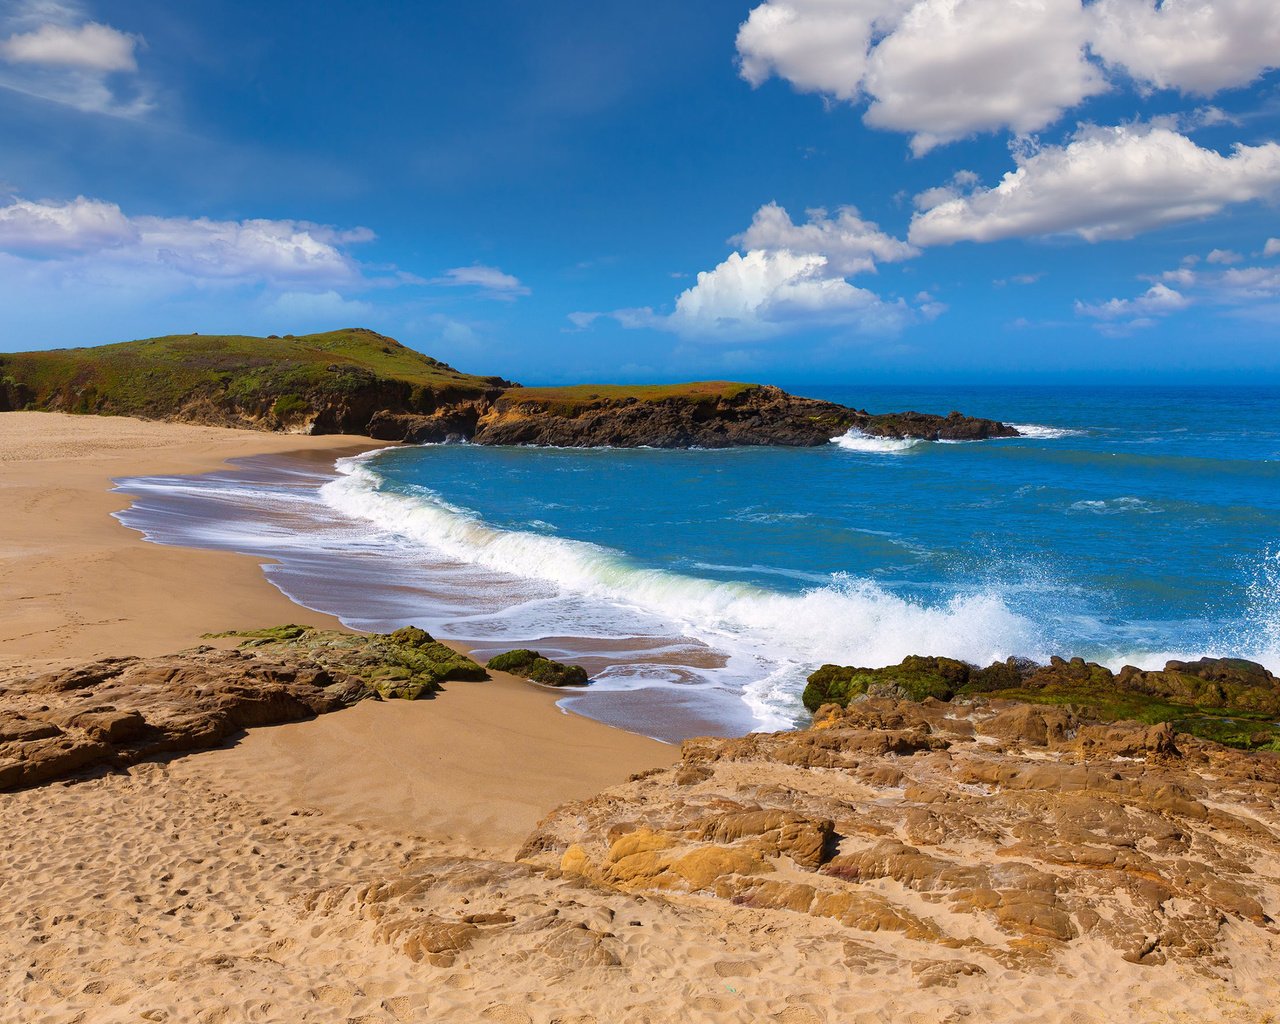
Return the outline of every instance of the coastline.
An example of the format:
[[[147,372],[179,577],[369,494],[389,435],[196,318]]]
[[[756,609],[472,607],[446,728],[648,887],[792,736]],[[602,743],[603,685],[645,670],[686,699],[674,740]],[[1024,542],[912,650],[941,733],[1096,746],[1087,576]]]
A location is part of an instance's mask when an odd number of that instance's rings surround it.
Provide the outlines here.
[[[336,618],[300,607],[267,581],[256,556],[148,543],[110,516],[130,504],[130,495],[112,490],[113,477],[214,472],[232,458],[293,452],[328,461],[386,444],[352,435],[312,437],[117,418],[17,412],[0,414],[0,484],[8,508],[0,534],[0,675],[33,672],[106,657],[162,655],[207,642],[201,634],[303,621],[321,628],[347,630]],[[677,754],[672,747],[556,708],[557,694],[497,672],[489,683],[453,683],[434,700],[409,704],[381,703],[303,723],[250,732],[231,747],[198,755],[215,771],[242,769],[258,777],[264,799],[322,806],[353,822],[390,826],[403,814],[408,828],[427,833],[440,821],[450,838],[500,850],[516,845],[543,813],[567,800],[582,798],[640,771],[670,763]],[[421,751],[430,751],[430,768],[452,782],[425,802],[381,769],[394,761],[404,768]],[[361,753],[377,744],[376,767]],[[514,785],[510,766],[521,766]]]

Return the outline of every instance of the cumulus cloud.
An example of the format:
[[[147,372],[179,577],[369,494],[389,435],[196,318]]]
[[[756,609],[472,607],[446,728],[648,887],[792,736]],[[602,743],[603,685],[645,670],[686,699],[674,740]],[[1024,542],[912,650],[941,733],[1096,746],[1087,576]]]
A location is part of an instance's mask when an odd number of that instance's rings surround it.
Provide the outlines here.
[[[1175,89],[1205,95],[1247,83],[1280,62],[1280,25],[1273,0],[941,0],[767,0],[752,10],[736,36],[740,70],[745,79],[757,87],[774,74],[801,90],[849,103],[870,102],[864,118],[870,126],[909,133],[915,153],[980,132],[1007,129],[1023,134],[1042,129],[1087,98],[1112,89],[1114,76],[1130,75],[1146,87]]]
[[[1209,252],[1206,258],[1206,262],[1210,264],[1223,265],[1229,265],[1241,262],[1245,259],[1243,255],[1232,250],[1216,248]]]
[[[1227,205],[1274,196],[1280,188],[1280,144],[1236,145],[1229,157],[1197,145],[1187,137],[1162,126],[1125,125],[1109,128],[1086,126],[1068,144],[1015,152],[1016,167],[994,188],[941,194],[934,189],[925,208],[913,217],[908,239],[921,247],[965,240],[984,242],[1015,237],[1074,234],[1090,241],[1132,237],[1140,232],[1217,213]]]
[[[862,219],[854,206],[843,206],[831,217],[825,209],[817,208],[806,211],[806,223],[796,225],[785,209],[772,202],[758,209],[748,230],[729,239],[730,243],[747,250],[781,250],[823,255],[830,269],[845,276],[875,270],[876,261],[893,262],[915,257],[920,251],[910,244],[882,232],[876,224]]]
[[[1156,0],[1097,0],[1088,9],[1092,50],[1111,66],[1124,69],[1137,80],[1153,87],[1207,95],[1228,88],[1246,85],[1268,69],[1280,66],[1280,20],[1273,0],[1165,0],[1157,6]]]
[[[911,316],[908,307],[902,302],[886,302],[871,291],[852,285],[821,255],[755,249],[743,254],[735,252],[713,270],[698,273],[696,284],[682,293],[665,325],[680,334],[700,337],[766,338],[807,326],[846,325],[873,333],[890,332],[902,328]]]
[[[739,248],[711,270],[698,273],[695,283],[677,296],[673,312],[663,315],[649,308],[616,310],[606,314],[627,328],[658,328],[696,339],[758,342],[807,328],[824,327],[868,334],[896,333],[906,325],[940,315],[944,307],[922,292],[912,305],[901,299],[886,299],[846,279],[857,273],[874,273],[877,263],[903,260],[919,254],[916,248],[881,231],[876,224],[862,219],[855,207],[841,207],[833,216],[823,209],[809,210],[805,222],[797,225],[783,207],[771,202],[758,209],[748,228],[728,241]],[[578,330],[587,329],[603,314],[577,311],[569,319]]]
[[[1269,238],[1265,244],[1263,253],[1264,257],[1270,257],[1280,255],[1280,238]]]
[[[519,296],[530,295],[530,290],[518,278],[495,267],[477,264],[472,266],[454,268],[446,271],[442,277],[434,279],[431,283],[452,287],[464,287],[477,289],[495,298],[511,300]]]
[[[0,87],[85,111],[130,117],[147,113],[155,106],[149,84],[138,75],[137,51],[144,45],[142,38],[91,18],[82,4],[71,0],[16,0],[0,18]]]
[[[736,39],[742,76],[756,87],[775,74],[804,91],[824,93],[848,102],[859,99],[874,35],[890,31],[915,0],[769,0],[751,11],[746,22],[741,25]]]
[[[1084,55],[1086,20],[1078,0],[926,0],[916,4],[871,54],[864,85],[872,100],[864,119],[872,127],[912,133],[911,148],[918,156],[938,145],[981,132],[1009,128],[1018,133],[1034,132],[1054,122],[1067,109],[1108,88],[1103,77]]]

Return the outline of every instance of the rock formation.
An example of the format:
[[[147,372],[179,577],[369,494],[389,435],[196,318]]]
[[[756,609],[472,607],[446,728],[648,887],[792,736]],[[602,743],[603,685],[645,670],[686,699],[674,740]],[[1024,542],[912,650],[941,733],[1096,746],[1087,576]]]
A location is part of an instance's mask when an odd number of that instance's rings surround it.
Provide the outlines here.
[[[568,665],[545,658],[535,650],[517,649],[491,658],[487,663],[487,667],[496,671],[504,671],[548,686],[585,686],[589,680],[587,673],[581,666]]]
[[[1265,946],[1280,931],[1280,755],[1242,753],[1174,732],[1169,725],[1087,724],[1067,710],[998,701],[953,704],[869,698],[844,709],[829,704],[807,731],[685,742],[680,763],[549,815],[524,848],[522,860],[615,890],[682,902],[708,901],[774,915],[814,917],[847,934],[855,958],[902,957],[901,936],[933,984],[952,984],[963,975],[1034,969],[1077,941],[1102,942],[1126,961],[1147,966],[1192,959],[1208,970],[1228,969],[1232,948]]]
[[[1148,723],[1169,722],[1179,730],[1236,747],[1280,750],[1280,681],[1262,665],[1240,659],[1205,658],[1193,663],[1170,660],[1162,671],[1144,671],[1129,665],[1116,674],[1103,666],[1076,658],[1069,661],[1054,657],[1047,666],[1016,658],[981,668],[948,658],[910,656],[898,665],[877,669],[824,665],[810,676],[802,699],[811,712],[828,703],[845,706],[862,696],[951,701],[980,694],[1042,704],[1077,707],[1084,717],[1106,721],[1135,718]]]
[[[290,626],[244,634],[241,648],[228,650],[207,646],[159,658],[113,658],[28,679],[0,681],[0,790],[38,784],[98,765],[121,767],[163,754],[213,747],[241,729],[309,718],[349,706],[363,699],[418,699],[438,691],[443,680],[488,678],[483,668],[411,626],[388,635],[356,635]]]

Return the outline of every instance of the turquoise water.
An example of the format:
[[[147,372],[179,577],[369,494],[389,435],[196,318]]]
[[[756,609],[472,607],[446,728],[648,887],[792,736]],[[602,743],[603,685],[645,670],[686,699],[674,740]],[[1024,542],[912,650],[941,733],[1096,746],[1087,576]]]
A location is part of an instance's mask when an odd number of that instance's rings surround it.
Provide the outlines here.
[[[1030,437],[977,443],[904,445],[848,436],[821,448],[694,451],[485,448],[457,445],[394,449],[341,463],[338,478],[320,484],[314,509],[293,514],[325,519],[328,531],[302,539],[256,540],[251,548],[282,559],[271,578],[295,596],[369,628],[413,620],[490,649],[538,641],[556,654],[579,657],[600,674],[598,690],[648,694],[687,709],[705,696],[699,715],[738,729],[794,721],[805,673],[825,661],[879,666],[913,653],[944,654],[979,662],[1009,656],[1081,655],[1108,663],[1160,664],[1168,657],[1231,653],[1280,667],[1280,389],[1200,388],[808,388],[793,390],[870,409],[961,410],[1024,425]],[[344,577],[360,585],[322,587]]]

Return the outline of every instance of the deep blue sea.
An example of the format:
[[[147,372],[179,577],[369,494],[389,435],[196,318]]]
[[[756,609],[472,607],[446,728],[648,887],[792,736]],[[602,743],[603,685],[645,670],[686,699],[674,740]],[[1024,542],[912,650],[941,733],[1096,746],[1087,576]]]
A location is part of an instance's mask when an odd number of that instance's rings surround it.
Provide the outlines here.
[[[393,449],[342,461],[333,475],[257,465],[214,477],[124,482],[141,501],[121,518],[161,541],[231,547],[275,558],[269,578],[305,603],[370,629],[413,622],[492,651],[520,644],[582,661],[598,675],[593,696],[570,707],[669,737],[704,731],[708,722],[734,732],[795,722],[805,675],[822,662],[879,666],[913,653],[947,655],[981,663],[1010,656],[1080,655],[1110,664],[1158,665],[1168,658],[1233,653],[1280,668],[1280,388],[810,387],[790,390],[876,411],[956,409],[1020,425],[1027,437],[974,443],[902,443],[847,436],[818,449],[651,450],[495,448],[448,445]]]

